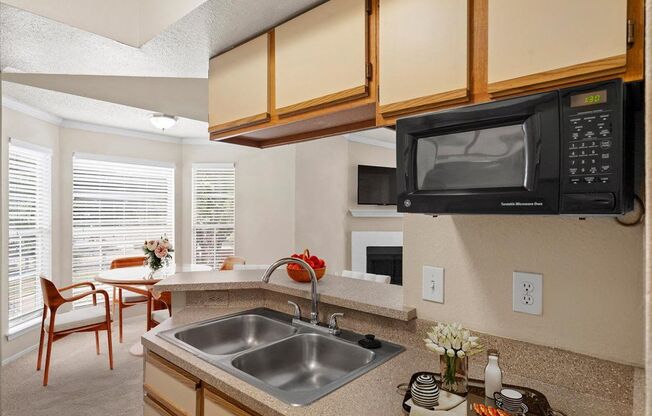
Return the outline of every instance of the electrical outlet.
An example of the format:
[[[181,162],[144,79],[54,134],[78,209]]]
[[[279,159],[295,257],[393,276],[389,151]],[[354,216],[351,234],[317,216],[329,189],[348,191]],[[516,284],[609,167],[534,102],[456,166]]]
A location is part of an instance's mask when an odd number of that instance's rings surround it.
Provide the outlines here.
[[[541,274],[521,272],[513,272],[513,311],[536,315],[541,315],[543,303],[542,276]]]
[[[439,267],[427,266],[423,266],[423,279],[422,298],[425,300],[440,303],[444,303],[444,269]]]

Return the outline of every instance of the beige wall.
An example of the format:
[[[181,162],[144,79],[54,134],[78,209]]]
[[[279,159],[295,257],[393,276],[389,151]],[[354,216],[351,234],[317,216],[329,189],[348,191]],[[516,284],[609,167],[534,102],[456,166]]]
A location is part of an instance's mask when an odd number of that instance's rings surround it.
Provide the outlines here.
[[[184,262],[191,262],[191,243],[192,221],[191,217],[192,163],[206,163],[235,162],[236,178],[236,255],[244,257],[249,264],[268,264],[281,257],[286,256],[294,250],[294,165],[295,155],[294,146],[286,146],[263,150],[221,143],[218,144],[183,146],[183,180],[181,209],[182,213],[181,226],[183,233],[180,240],[186,249],[182,258]]]
[[[340,136],[297,144],[296,165],[296,251],[300,252],[307,247],[313,253],[326,261],[329,273],[339,273],[346,268],[346,250],[348,237],[346,231],[346,224],[348,212],[347,187],[348,180],[347,157],[347,140]]]
[[[348,182],[349,206],[355,208],[369,208],[369,206],[361,206],[357,204],[357,165],[366,165],[392,167],[396,167],[396,154],[394,149],[354,142],[349,142],[348,147],[349,151],[348,162]],[[351,240],[350,236],[352,231],[403,231],[403,218],[367,218],[353,217],[349,214],[347,222],[347,261],[348,269],[351,269]]]
[[[437,218],[412,213],[405,218],[404,239],[404,298],[407,305],[418,307],[418,317],[446,322],[457,321],[472,329],[496,335],[565,349],[627,364],[643,366],[644,332],[643,227],[623,227],[608,218],[581,220],[556,217],[441,216]],[[543,273],[543,316],[535,316],[512,312],[512,271]],[[423,265],[445,267],[445,304],[437,304],[421,300]]]
[[[307,247],[317,255],[327,260],[330,273],[340,273],[343,269],[351,270],[351,231],[402,231],[403,220],[399,218],[364,218],[352,217],[349,212],[349,208],[375,208],[357,205],[357,166],[361,164],[379,166],[395,167],[395,151],[392,149],[349,141],[340,136],[297,144],[296,171],[296,239],[297,251]]]

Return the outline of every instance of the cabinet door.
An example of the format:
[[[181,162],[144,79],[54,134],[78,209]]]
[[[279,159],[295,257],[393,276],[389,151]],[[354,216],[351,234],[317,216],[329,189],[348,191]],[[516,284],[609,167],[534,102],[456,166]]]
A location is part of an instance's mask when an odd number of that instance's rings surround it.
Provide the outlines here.
[[[627,0],[488,0],[488,91],[493,95],[500,95],[600,76],[624,72],[626,68],[627,32]]]
[[[224,398],[210,390],[204,388],[203,416],[257,416],[253,413],[251,413],[242,406],[240,406]]]
[[[209,131],[213,132],[226,131],[242,127],[263,123],[270,119],[268,97],[268,72],[269,64],[268,46],[269,35],[265,34],[211,59],[209,66]]]
[[[148,353],[145,360],[144,381],[144,389],[146,394],[164,407],[170,413],[177,415],[185,415],[190,416],[198,414],[198,408],[199,380],[193,376],[178,368],[155,354]],[[151,403],[147,403],[152,407]]]
[[[365,0],[332,0],[277,27],[274,32],[275,42],[275,104],[279,117],[287,116],[363,97],[368,95],[367,73],[368,53],[368,22]]]
[[[468,93],[468,2],[464,0],[379,0],[379,112],[385,117],[398,115],[402,113],[430,108],[448,103],[466,101]]]
[[[175,416],[166,409],[164,407],[147,396],[144,396],[143,401],[144,399],[143,406],[143,416]]]

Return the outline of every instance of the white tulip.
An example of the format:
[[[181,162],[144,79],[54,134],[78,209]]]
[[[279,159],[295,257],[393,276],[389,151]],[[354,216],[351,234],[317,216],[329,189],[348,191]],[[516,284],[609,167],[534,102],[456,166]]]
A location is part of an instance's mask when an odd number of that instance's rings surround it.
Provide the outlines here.
[[[450,358],[451,356],[451,358],[455,356],[455,352],[454,350],[449,348],[450,349],[447,349],[446,353]]]
[[[438,346],[436,350],[436,351],[439,355],[443,355],[447,352],[446,351],[443,347],[439,346]]]
[[[461,350],[459,351],[457,351],[457,356],[460,358],[464,358],[465,356],[465,352]]]

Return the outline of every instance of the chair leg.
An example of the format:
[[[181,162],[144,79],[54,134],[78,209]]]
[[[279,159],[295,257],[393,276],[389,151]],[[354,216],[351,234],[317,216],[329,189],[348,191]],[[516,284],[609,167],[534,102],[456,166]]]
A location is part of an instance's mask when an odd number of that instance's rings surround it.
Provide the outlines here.
[[[114,285],[113,289],[112,302],[112,313],[114,317],[115,315],[115,309],[117,305],[116,291],[117,289]]]
[[[99,338],[99,334],[98,330],[95,330],[95,334],[96,348],[96,354],[99,355],[100,355],[100,349]]]
[[[44,335],[45,335],[43,327],[41,327],[40,339],[39,343],[38,354],[36,371],[40,371],[42,359],[43,346],[44,342]]]
[[[112,345],[111,326],[111,322],[110,317],[107,317],[107,331],[108,349],[109,361],[110,369],[113,370],[113,364]]]
[[[48,334],[46,354],[45,369],[44,371],[43,386],[47,386],[48,382],[50,362],[51,356],[52,346],[54,339],[54,333],[55,313],[51,312],[50,324]]]
[[[119,324],[119,342],[122,343],[123,341],[123,317],[122,290],[120,287],[118,290],[118,297],[119,295],[118,302]]]
[[[40,332],[40,337],[37,362],[37,371],[40,371],[42,359],[42,355],[44,340],[45,333],[44,324],[46,316],[47,307],[45,305],[44,307]]]

